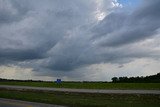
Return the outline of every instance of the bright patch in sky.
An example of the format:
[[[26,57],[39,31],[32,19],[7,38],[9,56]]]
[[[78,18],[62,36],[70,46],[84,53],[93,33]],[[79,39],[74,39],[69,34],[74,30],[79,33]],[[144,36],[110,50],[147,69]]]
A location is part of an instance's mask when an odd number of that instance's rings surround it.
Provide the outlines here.
[[[119,2],[117,0],[113,0],[112,3],[113,7],[123,7],[123,5]]]
[[[126,6],[129,7],[127,6],[131,7],[135,7],[142,1],[140,0],[119,0],[117,1],[123,5],[124,6]]]
[[[106,15],[106,14],[107,13],[103,12],[98,11],[96,15],[97,20],[100,21],[104,19]]]
[[[96,0],[97,8],[96,6],[95,18],[99,21],[103,20],[106,15],[106,13],[102,10],[103,0]]]

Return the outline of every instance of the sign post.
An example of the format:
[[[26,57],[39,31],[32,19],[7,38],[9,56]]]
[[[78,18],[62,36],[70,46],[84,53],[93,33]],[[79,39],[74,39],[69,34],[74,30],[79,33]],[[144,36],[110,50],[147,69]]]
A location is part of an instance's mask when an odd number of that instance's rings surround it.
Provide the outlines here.
[[[62,82],[61,79],[57,79],[56,82],[58,84],[60,84]]]

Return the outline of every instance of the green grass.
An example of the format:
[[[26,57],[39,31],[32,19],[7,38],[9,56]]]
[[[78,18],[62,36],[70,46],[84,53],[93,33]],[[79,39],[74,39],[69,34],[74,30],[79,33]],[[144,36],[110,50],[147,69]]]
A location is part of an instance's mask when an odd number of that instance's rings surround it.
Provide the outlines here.
[[[55,92],[46,92],[28,91],[22,91],[4,90],[0,90],[0,97],[2,98],[6,98],[22,100],[36,102],[46,103],[62,105],[66,105],[72,107],[160,107],[160,95],[134,95],[124,94],[126,95],[118,94],[97,94],[73,93]]]
[[[93,82],[88,83],[78,82],[62,82],[61,84],[57,84],[54,82],[0,82],[0,85],[11,85],[26,86],[42,87],[48,87],[63,88],[74,88],[83,89],[81,88],[88,89],[150,89],[148,90],[153,89],[160,90],[160,83],[103,83],[97,82],[93,83]]]

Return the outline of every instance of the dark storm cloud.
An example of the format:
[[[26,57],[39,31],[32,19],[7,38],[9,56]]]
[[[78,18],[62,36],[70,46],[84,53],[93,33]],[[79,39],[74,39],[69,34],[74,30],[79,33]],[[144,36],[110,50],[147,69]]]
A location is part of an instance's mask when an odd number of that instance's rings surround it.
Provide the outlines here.
[[[0,33],[0,53],[1,63],[8,61],[21,61],[39,59],[43,58],[47,56],[47,52],[66,36],[67,36],[70,31],[74,28],[83,24],[87,21],[92,18],[90,12],[96,7],[90,7],[88,6],[93,4],[95,3],[91,1],[85,2],[85,0],[78,1],[74,2],[71,0],[72,1],[67,1],[65,0],[60,2],[59,0],[51,1],[52,0],[43,1],[43,0],[38,2],[34,0],[33,1],[23,0],[4,0],[6,1],[1,0],[0,7],[0,26],[1,24]]]
[[[97,25],[93,27],[92,34],[81,34],[84,35],[93,35],[92,40],[96,42],[98,41],[98,45],[100,44],[105,48],[101,49],[102,48],[96,45],[93,45],[91,41],[87,38],[86,42],[84,44],[84,38],[79,38],[78,39],[73,41],[80,41],[80,43],[74,42],[72,45],[72,41],[66,44],[64,43],[63,42],[64,46],[59,49],[58,53],[64,53],[56,56],[54,56],[50,59],[49,64],[50,68],[54,70],[70,70],[74,69],[78,67],[90,65],[91,64],[100,63],[104,62],[105,63],[111,62],[109,63],[124,63],[129,62],[133,59],[135,58],[152,57],[159,57],[149,50],[148,51],[139,49],[138,48],[134,50],[130,47],[120,47],[120,45],[125,45],[133,43],[137,41],[140,41],[152,36],[156,33],[156,31],[160,26],[159,15],[155,16],[152,11],[156,11],[155,12],[159,10],[157,4],[160,4],[160,2],[156,1],[158,2],[150,2],[148,3],[144,2],[144,5],[134,11],[130,13],[122,12],[122,10],[119,10],[114,12],[110,14],[103,20]],[[106,50],[105,47],[108,46],[113,46],[115,47],[110,49],[110,48]],[[145,12],[151,9],[151,13],[149,12]],[[144,14],[143,16],[141,15]],[[68,46],[69,43],[69,48]]]
[[[37,59],[43,58],[46,56],[44,55],[43,54],[42,50],[34,49],[27,49],[23,50],[17,49],[4,49],[2,50],[1,50],[0,54],[0,58],[3,59],[13,60],[18,61],[28,60]]]
[[[38,2],[35,0],[4,0],[6,1],[0,0],[0,64],[13,64],[26,67],[32,67],[36,71],[46,71],[46,76],[50,71],[54,72],[59,71],[71,71],[76,69],[94,64],[105,63],[126,63],[136,58],[140,58],[147,57],[152,58],[156,57],[159,58],[158,54],[154,54],[158,51],[150,49],[146,50],[141,47],[134,44],[137,43],[153,36],[157,31],[160,26],[160,22],[159,5],[160,4],[159,0],[153,1],[145,1],[136,9],[129,12],[119,8],[115,9],[112,5],[112,0],[109,0],[102,3],[102,7],[98,7],[100,10],[97,10],[97,6],[101,6],[97,2],[90,0],[68,0],[52,0],[39,0]],[[96,12],[101,10],[109,14],[102,20],[98,21],[96,17]]]
[[[1,0],[0,3],[0,24],[11,23],[15,21],[18,21],[22,19],[24,15],[28,12],[29,8],[27,4],[29,3],[25,0],[19,1],[21,0]]]

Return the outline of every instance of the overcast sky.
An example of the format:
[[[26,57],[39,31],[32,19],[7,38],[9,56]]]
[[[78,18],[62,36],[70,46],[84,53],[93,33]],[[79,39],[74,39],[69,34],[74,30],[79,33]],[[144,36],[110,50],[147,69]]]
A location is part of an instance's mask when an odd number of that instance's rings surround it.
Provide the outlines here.
[[[0,78],[25,79],[55,80],[57,78],[62,78],[62,80],[73,80],[108,81],[115,76],[144,76],[158,73],[160,69],[160,0],[0,0]]]

